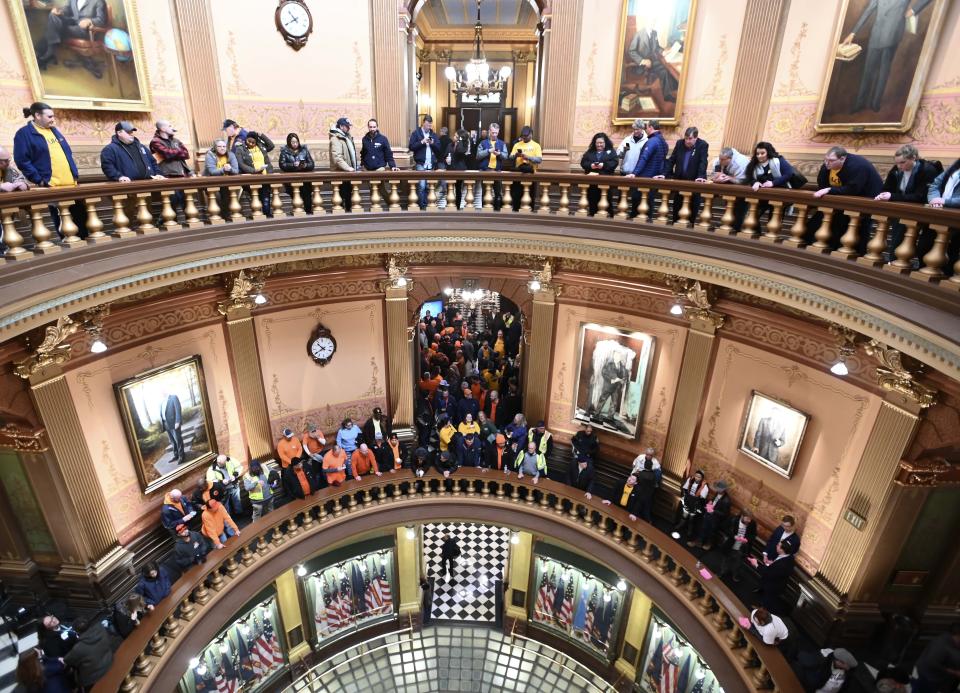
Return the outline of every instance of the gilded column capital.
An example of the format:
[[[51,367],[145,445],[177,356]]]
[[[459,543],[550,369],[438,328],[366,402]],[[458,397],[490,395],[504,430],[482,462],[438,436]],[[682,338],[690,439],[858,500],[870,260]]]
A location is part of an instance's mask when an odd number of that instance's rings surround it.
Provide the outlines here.
[[[533,296],[535,301],[543,303],[545,302],[552,303],[562,294],[563,287],[554,281],[552,265],[551,261],[546,258],[538,258],[543,263],[541,269],[534,269],[530,270],[531,277],[527,284],[528,289]]]
[[[50,448],[43,427],[34,428],[24,420],[15,421],[7,420],[0,428],[0,450],[8,450],[16,452],[41,453]]]
[[[256,306],[265,302],[262,293],[266,279],[269,273],[269,268],[265,267],[245,269],[234,275],[229,285],[229,296],[227,300],[218,303],[218,311],[229,319],[247,316]]]
[[[884,390],[903,397],[907,403],[914,405],[920,409],[925,409],[935,404],[937,391],[920,383],[916,379],[922,372],[922,363],[911,370],[904,363],[904,357],[899,351],[873,339],[864,346],[867,354],[877,359],[881,365],[876,368],[876,374],[878,385]]]
[[[408,270],[408,260],[407,256],[399,255],[391,255],[388,259],[386,270],[389,277],[385,280],[381,280],[378,284],[379,289],[387,294],[387,298],[405,298],[415,282],[407,276]]]
[[[710,285],[704,286],[698,281],[669,275],[666,279],[667,285],[673,293],[681,309],[681,313],[694,329],[710,334],[714,333],[722,327],[726,316],[712,309],[714,300],[715,290]]]
[[[45,329],[43,342],[27,357],[15,364],[15,371],[18,376],[24,379],[29,379],[48,368],[61,365],[69,360],[71,355],[71,345],[64,341],[79,330],[79,325],[68,316],[61,316],[54,325],[48,325]]]

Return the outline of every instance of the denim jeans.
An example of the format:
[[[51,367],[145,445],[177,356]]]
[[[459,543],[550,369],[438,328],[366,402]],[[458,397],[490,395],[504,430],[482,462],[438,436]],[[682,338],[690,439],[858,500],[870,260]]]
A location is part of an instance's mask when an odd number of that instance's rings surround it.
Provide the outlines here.
[[[236,533],[231,526],[224,526],[224,532],[219,536],[219,540],[221,544],[225,543],[228,538],[236,536]]]
[[[417,183],[417,189],[418,203],[421,209],[425,209],[427,205],[428,185],[427,180],[422,180]],[[440,181],[437,190],[438,200],[441,198],[445,199],[446,189],[446,181]],[[417,164],[414,169],[418,171],[429,170],[434,170],[438,167],[432,165],[428,167],[422,164]]]
[[[345,456],[346,454],[345,463],[345,468],[346,478],[349,479],[353,477],[352,468],[352,458],[353,450],[346,450],[344,447]]]
[[[233,517],[237,517],[242,511],[242,505],[239,487],[235,485],[232,487],[227,489],[225,493],[224,504],[227,508],[227,512]]]

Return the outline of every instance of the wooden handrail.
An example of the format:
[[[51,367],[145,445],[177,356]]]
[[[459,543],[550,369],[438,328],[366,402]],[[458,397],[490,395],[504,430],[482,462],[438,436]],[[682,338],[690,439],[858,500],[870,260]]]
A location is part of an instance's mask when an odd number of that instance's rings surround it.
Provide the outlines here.
[[[331,544],[375,528],[448,518],[505,524],[555,538],[588,551],[629,580],[669,612],[701,654],[707,658],[726,690],[776,690],[786,693],[801,690],[792,670],[777,649],[765,647],[736,622],[749,611],[721,581],[702,577],[697,559],[666,535],[643,521],[632,521],[620,507],[606,506],[561,483],[545,480],[536,484],[497,472],[462,468],[447,481],[434,472],[419,480],[406,472],[369,477],[334,488],[323,489],[307,499],[294,501],[245,527],[240,537],[229,539],[225,551],[215,551],[207,562],[188,571],[115,653],[113,667],[94,689],[96,693],[172,689],[186,669],[186,662],[216,634],[239,604],[292,565]]]

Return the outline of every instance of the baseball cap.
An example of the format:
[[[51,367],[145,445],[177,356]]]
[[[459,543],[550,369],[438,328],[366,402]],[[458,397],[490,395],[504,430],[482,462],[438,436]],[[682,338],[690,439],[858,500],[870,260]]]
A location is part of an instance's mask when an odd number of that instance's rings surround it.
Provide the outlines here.
[[[336,122],[336,127],[340,127],[344,125],[351,126],[353,125],[347,117],[340,117]]]
[[[293,437],[293,432],[290,428],[285,428],[282,433],[284,437],[288,438],[288,439]]]
[[[226,129],[227,127],[234,126],[238,126],[238,124],[235,120],[229,119],[227,119],[223,121],[222,129]]]
[[[137,128],[129,121],[121,121],[115,124],[115,132],[118,132],[122,130],[128,133],[136,132]]]

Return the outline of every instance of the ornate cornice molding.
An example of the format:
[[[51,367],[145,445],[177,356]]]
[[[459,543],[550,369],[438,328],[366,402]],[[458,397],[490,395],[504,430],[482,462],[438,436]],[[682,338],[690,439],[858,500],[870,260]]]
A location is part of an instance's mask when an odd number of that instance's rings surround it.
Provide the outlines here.
[[[960,348],[923,326],[911,324],[855,297],[844,297],[833,290],[808,284],[796,278],[721,260],[705,261],[685,255],[682,250],[631,247],[623,243],[600,243],[587,238],[564,238],[538,233],[480,231],[452,234],[437,232],[426,234],[421,231],[402,232],[371,229],[362,232],[344,233],[336,237],[316,236],[304,242],[264,239],[259,247],[224,253],[195,251],[165,267],[112,275],[105,280],[91,279],[85,287],[58,294],[52,292],[0,319],[0,332],[15,334],[31,328],[47,316],[65,307],[86,308],[127,293],[137,293],[156,286],[176,284],[186,279],[237,270],[280,260],[300,261],[325,256],[345,257],[396,252],[399,248],[410,253],[456,252],[472,254],[476,263],[476,253],[516,254],[591,261],[612,266],[611,275],[620,267],[675,274],[764,297],[851,328],[868,337],[879,339],[955,378],[960,376]]]
[[[674,276],[666,276],[666,283],[678,300],[683,302],[682,309],[684,318],[693,326],[714,333],[723,326],[726,316],[712,309],[714,304],[716,291],[714,287],[702,285],[700,281]]]
[[[243,269],[232,278],[232,282],[228,279],[229,293],[227,300],[218,303],[218,311],[223,315],[229,318],[232,314],[242,311],[251,311],[258,303],[258,299],[262,294],[266,278],[270,271],[270,267],[256,267],[258,268]]]
[[[902,355],[899,351],[873,339],[864,347],[868,354],[875,357],[881,364],[876,370],[877,380],[882,389],[901,394],[922,409],[927,408],[936,403],[936,391],[918,382],[916,378],[922,371],[921,367],[916,369],[916,373],[912,372],[904,364]]]
[[[47,450],[49,445],[43,428],[32,429],[22,423],[17,423],[10,421],[0,425],[0,448],[16,452],[41,453]]]
[[[61,365],[69,360],[71,353],[71,345],[64,342],[79,329],[79,325],[68,316],[61,316],[54,325],[48,325],[44,332],[44,338],[40,345],[26,358],[16,364],[15,371],[18,376],[27,380],[47,367]]]
[[[911,461],[901,460],[893,483],[901,486],[918,487],[960,486],[960,471],[954,466],[939,458]]]

